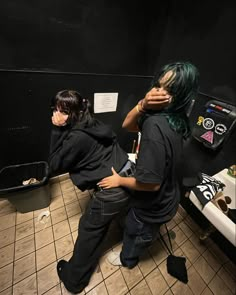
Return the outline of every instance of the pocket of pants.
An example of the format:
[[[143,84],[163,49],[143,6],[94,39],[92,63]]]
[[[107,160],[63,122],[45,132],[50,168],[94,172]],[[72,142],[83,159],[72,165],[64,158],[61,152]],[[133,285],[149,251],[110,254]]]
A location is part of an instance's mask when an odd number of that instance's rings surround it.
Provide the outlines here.
[[[103,202],[93,197],[91,200],[87,210],[86,213],[88,216],[89,221],[93,224],[97,224],[104,221],[104,213]]]
[[[135,213],[135,212],[132,208],[129,212],[128,217],[127,215],[126,227],[129,235],[132,235],[136,237],[136,241],[138,244],[141,243],[151,243],[151,242],[153,238],[151,226],[142,222],[143,221],[139,220]]]
[[[106,215],[114,215],[119,213],[124,207],[128,205],[129,199],[129,194],[124,190],[120,188],[119,189],[115,188],[117,189],[112,189],[106,190],[99,192],[94,193],[94,198],[101,202],[103,209],[103,214]]]

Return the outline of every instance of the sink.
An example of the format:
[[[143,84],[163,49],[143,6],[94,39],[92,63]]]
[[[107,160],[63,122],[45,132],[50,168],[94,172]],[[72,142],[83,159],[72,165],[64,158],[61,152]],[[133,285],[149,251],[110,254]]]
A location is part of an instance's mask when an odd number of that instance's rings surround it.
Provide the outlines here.
[[[218,231],[228,240],[236,247],[236,224],[229,218],[219,209],[210,201],[203,207],[199,200],[197,198],[195,194],[191,191],[189,197],[191,201],[201,212]],[[225,196],[229,196],[232,200],[228,207],[232,209],[236,209],[236,194],[235,189],[236,179],[233,177],[227,174],[228,169],[225,169],[212,176],[225,184],[225,189],[224,187],[223,193]]]

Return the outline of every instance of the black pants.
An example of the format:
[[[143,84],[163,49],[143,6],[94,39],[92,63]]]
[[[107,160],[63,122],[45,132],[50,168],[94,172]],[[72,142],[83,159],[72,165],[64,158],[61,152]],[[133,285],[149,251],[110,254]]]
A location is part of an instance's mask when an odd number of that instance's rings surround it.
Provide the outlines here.
[[[138,264],[139,258],[144,252],[152,243],[155,240],[159,237],[159,232],[161,224],[151,224],[143,222],[139,219],[139,217],[134,208],[131,208],[128,213],[125,224],[125,229],[123,239],[123,243],[122,250],[120,256],[121,261],[123,265],[129,268],[132,268]]]
[[[73,254],[70,260],[63,267],[60,277],[68,291],[75,293],[81,292],[88,284],[102,254],[103,248],[102,242],[106,234],[111,222],[120,212],[128,206],[130,193],[121,187],[95,192],[84,215],[80,218],[78,233],[78,237],[75,244]]]

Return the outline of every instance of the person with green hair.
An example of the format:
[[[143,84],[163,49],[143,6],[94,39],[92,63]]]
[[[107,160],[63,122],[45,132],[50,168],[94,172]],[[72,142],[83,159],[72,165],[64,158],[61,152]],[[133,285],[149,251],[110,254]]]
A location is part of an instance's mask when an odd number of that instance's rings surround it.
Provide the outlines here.
[[[136,162],[136,170],[133,176],[125,178],[121,176],[112,168],[113,175],[102,179],[98,184],[101,188],[106,189],[120,186],[134,190],[129,211],[126,217],[122,249],[121,253],[111,252],[107,259],[114,265],[122,265],[129,268],[135,267],[139,263],[139,258],[143,253],[146,248],[150,246],[153,241],[158,238],[160,226],[165,223],[169,222],[176,214],[180,200],[179,165],[181,159],[183,140],[190,135],[190,129],[188,119],[188,111],[192,101],[197,96],[199,84],[199,73],[196,67],[190,62],[176,62],[164,66],[161,70],[154,78],[150,89],[145,96],[127,115],[123,123],[122,127],[127,129],[128,131],[141,132],[141,138],[139,150]]]

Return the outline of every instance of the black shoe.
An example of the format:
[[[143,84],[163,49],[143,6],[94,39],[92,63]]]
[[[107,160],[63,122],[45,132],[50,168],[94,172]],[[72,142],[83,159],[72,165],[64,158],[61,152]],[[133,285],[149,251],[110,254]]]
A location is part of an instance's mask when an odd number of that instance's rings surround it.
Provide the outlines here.
[[[63,280],[62,271],[66,264],[68,262],[64,260],[60,260],[57,265],[57,272],[59,277],[62,282]]]
[[[66,280],[65,273],[65,267],[68,263],[68,262],[64,260],[60,260],[57,265],[57,272],[60,279],[63,283],[66,289],[70,292],[74,294],[77,294],[82,292],[86,286],[84,285],[80,285],[77,287],[76,288],[70,285],[70,283]],[[63,271],[64,269],[64,273]]]

